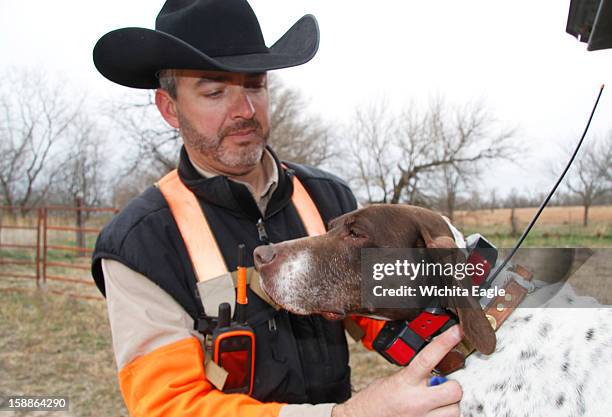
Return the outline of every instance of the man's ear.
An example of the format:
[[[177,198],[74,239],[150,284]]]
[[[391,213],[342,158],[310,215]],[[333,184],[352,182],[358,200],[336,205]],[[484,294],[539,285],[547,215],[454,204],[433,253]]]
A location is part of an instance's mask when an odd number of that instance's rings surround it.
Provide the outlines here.
[[[446,305],[455,310],[459,319],[461,327],[466,338],[475,349],[484,354],[490,354],[494,352],[496,344],[496,338],[495,333],[479,303],[475,298],[471,296],[471,289],[472,285],[469,277],[459,280],[454,278],[442,279],[441,283],[449,288],[459,287],[468,291],[469,297],[459,296],[450,296],[446,298]],[[435,249],[433,258],[435,262],[455,264],[459,262],[465,263],[465,258],[457,248],[455,241],[450,237],[444,236],[432,238],[426,230],[422,235],[428,249]]]
[[[158,109],[160,113],[166,122],[172,127],[176,129],[180,128],[179,123],[178,116],[175,99],[172,98],[166,90],[160,88],[155,91],[155,102]]]

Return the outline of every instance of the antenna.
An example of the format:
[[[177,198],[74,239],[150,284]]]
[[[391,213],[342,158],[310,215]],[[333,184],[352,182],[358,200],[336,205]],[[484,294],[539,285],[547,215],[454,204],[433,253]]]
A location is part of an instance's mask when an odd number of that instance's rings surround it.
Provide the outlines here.
[[[537,212],[523,232],[515,246],[499,267],[495,271],[489,280],[487,281],[492,283],[494,280],[508,263],[520,247],[535,224],[537,220],[555,192],[575,159],[587,133],[597,107],[605,85],[602,84],[585,128],[583,133],[570,159],[551,190],[545,199],[541,204]]]

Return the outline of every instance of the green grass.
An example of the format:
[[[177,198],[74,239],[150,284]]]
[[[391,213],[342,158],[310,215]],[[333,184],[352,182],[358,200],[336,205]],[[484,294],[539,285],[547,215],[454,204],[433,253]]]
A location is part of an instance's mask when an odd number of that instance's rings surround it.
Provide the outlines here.
[[[13,249],[2,248],[0,251],[0,258],[3,258],[17,260],[35,260],[35,250]]]
[[[607,248],[612,247],[612,227],[607,227],[597,226],[584,228],[580,226],[544,226],[536,224],[527,237],[522,247],[574,247]],[[492,226],[487,227],[471,228],[463,228],[462,231],[465,236],[474,233],[480,233],[495,245],[500,248],[510,248],[515,245],[523,229],[519,229],[519,233],[515,236],[511,236],[507,228],[503,228]]]

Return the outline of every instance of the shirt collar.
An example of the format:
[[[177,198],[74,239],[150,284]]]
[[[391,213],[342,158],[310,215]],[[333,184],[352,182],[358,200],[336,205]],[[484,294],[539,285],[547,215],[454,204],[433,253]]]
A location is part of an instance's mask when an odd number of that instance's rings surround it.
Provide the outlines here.
[[[230,180],[234,182],[245,186],[252,195],[255,201],[259,207],[261,212],[265,212],[265,208],[268,202],[278,185],[278,180],[279,174],[277,165],[269,150],[265,148],[262,157],[263,171],[266,181],[261,193],[259,195],[251,184],[217,172],[207,170],[199,166],[193,159],[189,158],[189,160],[198,174],[206,178],[213,178],[219,176],[225,176]]]

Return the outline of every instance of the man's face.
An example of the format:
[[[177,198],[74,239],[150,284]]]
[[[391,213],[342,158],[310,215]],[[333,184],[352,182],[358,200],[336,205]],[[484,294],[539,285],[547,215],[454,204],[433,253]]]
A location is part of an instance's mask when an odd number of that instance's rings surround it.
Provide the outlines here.
[[[170,124],[179,129],[190,157],[201,165],[229,175],[241,175],[249,172],[260,162],[269,134],[268,95],[266,74],[248,74],[211,71],[179,70],[176,75],[177,98],[167,98],[175,113],[172,123],[161,108],[163,115]]]

